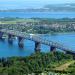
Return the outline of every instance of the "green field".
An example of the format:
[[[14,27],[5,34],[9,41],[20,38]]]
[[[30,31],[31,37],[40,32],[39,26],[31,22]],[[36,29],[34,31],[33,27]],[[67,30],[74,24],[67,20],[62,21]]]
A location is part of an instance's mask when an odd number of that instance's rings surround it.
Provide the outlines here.
[[[19,18],[0,18],[0,24],[15,24],[19,23],[32,22],[32,23],[35,22],[40,22],[37,20],[31,19]]]

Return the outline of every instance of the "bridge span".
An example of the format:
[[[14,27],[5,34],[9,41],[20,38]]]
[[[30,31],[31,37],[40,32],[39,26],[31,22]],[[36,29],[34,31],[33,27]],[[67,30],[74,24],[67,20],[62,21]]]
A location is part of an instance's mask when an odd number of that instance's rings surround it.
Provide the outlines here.
[[[66,53],[75,55],[75,51],[71,50],[68,48],[64,46],[59,43],[47,40],[48,39],[44,39],[36,35],[34,35],[32,36],[24,32],[15,31],[13,30],[1,29],[0,32],[0,40],[2,38],[3,34],[7,34],[8,36],[8,41],[11,45],[13,42],[13,36],[17,36],[18,38],[18,43],[19,47],[23,47],[24,45],[23,40],[25,39],[30,40],[35,42],[35,50],[36,52],[40,51],[41,44],[44,44],[50,46],[50,51],[55,51],[57,49],[55,48],[60,49],[66,52]]]

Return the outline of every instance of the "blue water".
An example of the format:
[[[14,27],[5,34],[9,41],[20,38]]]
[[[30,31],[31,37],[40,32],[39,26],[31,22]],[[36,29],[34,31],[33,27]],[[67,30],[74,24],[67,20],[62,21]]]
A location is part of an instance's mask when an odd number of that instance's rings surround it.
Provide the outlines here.
[[[18,56],[28,56],[35,52],[34,49],[35,44],[34,41],[24,40],[24,48],[22,49],[21,50],[18,46],[18,41],[15,39],[13,43],[13,45],[9,45],[7,41],[7,38],[4,42],[0,41],[0,57],[5,57]],[[42,39],[43,38],[57,42],[65,46],[66,47],[71,48],[69,49],[75,50],[75,33],[69,33],[67,34],[63,34],[49,35],[41,35]],[[42,44],[41,47],[41,52],[50,52],[50,47]],[[58,50],[58,49],[57,48],[57,50]]]
[[[75,18],[75,12],[0,12],[0,17],[14,17],[27,18],[37,18],[35,17],[40,18]]]

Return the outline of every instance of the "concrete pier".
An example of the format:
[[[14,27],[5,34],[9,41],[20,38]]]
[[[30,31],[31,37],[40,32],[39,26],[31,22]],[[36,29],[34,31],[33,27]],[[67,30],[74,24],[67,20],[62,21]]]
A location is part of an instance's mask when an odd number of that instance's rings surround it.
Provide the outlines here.
[[[35,52],[40,52],[41,50],[41,44],[39,42],[35,42]]]
[[[8,35],[8,42],[9,44],[13,44],[13,35],[9,34]]]
[[[24,46],[24,42],[23,44],[24,38],[20,37],[18,37],[18,46],[21,48],[25,47]]]

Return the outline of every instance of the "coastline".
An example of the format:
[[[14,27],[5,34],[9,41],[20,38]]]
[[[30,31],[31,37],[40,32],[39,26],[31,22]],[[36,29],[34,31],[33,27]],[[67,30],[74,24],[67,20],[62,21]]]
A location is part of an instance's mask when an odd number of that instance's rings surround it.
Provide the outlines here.
[[[54,35],[63,35],[74,34],[75,32],[53,32],[55,33],[43,34],[34,34],[30,33],[29,35],[31,36],[40,35],[38,36],[47,35],[45,36],[49,35],[51,36]],[[6,38],[7,40],[8,36],[3,36],[4,40]],[[15,37],[15,39],[16,39],[16,38]]]
[[[66,34],[64,35],[70,34],[74,34],[75,32],[53,32],[55,33],[43,34],[32,34],[35,35],[57,35]]]

